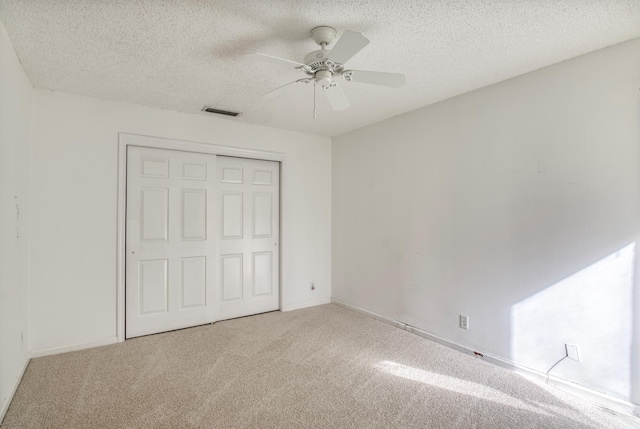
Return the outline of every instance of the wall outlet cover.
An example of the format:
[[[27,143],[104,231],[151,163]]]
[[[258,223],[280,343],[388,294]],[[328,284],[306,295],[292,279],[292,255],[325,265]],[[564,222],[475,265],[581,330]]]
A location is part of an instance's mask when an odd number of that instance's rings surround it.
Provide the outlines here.
[[[459,326],[463,329],[469,329],[469,320],[468,316],[460,315]]]
[[[570,359],[580,362],[579,350],[579,346],[574,344],[565,344],[567,355]]]

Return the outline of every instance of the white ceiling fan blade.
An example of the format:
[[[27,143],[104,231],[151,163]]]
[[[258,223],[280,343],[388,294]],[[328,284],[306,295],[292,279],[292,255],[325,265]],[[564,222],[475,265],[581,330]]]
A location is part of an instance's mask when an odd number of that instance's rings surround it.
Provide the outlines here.
[[[290,82],[286,84],[276,88],[265,93],[260,95],[260,97],[266,96],[266,95],[283,88],[292,84],[299,83],[308,83],[313,79],[309,78],[303,78],[305,79],[301,79],[294,81]]]
[[[263,61],[279,65],[285,65],[290,67],[292,66],[297,68],[298,67],[305,66],[305,64],[273,56],[265,54],[259,53],[255,53],[248,55],[251,57]]]
[[[348,30],[346,30],[337,42],[329,54],[328,57],[331,61],[342,64],[346,63],[351,58],[371,42],[368,39],[360,33]]]
[[[401,88],[406,82],[406,78],[405,74],[369,71],[349,70],[342,73],[345,80],[355,82],[377,85],[395,88]]]
[[[329,85],[322,87],[331,105],[332,109],[336,111],[343,110],[351,105],[349,102],[341,87],[340,87],[334,82]]]

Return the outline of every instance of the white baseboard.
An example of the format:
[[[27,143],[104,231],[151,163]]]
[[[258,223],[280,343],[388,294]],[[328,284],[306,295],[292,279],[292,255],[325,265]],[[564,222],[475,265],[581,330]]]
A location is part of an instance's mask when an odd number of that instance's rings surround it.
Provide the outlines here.
[[[31,351],[31,358],[34,358],[63,353],[91,348],[113,344],[118,342],[117,335],[112,337],[108,337],[89,343],[85,343],[51,348],[41,349]]]
[[[3,420],[10,405],[20,383],[22,379],[28,365],[30,361],[30,356],[27,352],[24,363],[20,371],[17,375],[14,381],[14,385],[12,387],[10,392],[6,399],[2,404],[2,406],[0,409],[0,426]]]
[[[640,417],[640,405],[625,401],[585,387],[564,379],[553,376],[547,377],[546,374],[531,368],[523,366],[509,360],[481,351],[471,349],[465,346],[420,329],[364,309],[331,298],[331,302],[343,307],[365,315],[398,328],[402,329],[466,354],[476,357],[493,364],[500,366],[541,382],[550,384],[581,398],[595,403],[609,410],[621,413]],[[475,353],[481,353],[480,357]]]
[[[286,312],[300,309],[310,307],[327,304],[331,303],[331,299],[323,299],[319,300],[309,301],[305,302],[292,304],[283,305],[281,311]]]

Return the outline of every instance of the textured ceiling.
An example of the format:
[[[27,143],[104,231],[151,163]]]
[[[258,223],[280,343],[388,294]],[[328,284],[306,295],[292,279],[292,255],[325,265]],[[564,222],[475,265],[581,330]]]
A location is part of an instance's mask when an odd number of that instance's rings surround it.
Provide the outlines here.
[[[0,0],[0,18],[34,87],[195,113],[205,105],[244,112],[234,120],[332,136],[554,63],[640,36],[640,0],[478,0],[474,1],[304,0],[223,1],[219,0],[104,0]],[[332,112],[326,99],[318,96],[318,119],[313,119],[313,85],[292,85],[263,98],[259,94],[304,76],[302,72],[253,59],[246,54],[256,51],[297,61],[316,48],[308,32],[318,24],[336,27],[339,37],[345,29],[361,32],[372,42],[347,63],[348,68],[406,73],[407,85],[399,90],[347,82],[341,83],[352,107],[340,112]]]

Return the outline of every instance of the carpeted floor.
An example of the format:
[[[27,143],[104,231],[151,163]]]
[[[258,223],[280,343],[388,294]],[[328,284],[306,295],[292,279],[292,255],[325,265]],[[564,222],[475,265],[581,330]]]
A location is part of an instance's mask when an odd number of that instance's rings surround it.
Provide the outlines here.
[[[286,313],[276,312],[130,340],[120,344],[35,359],[30,363],[1,428],[544,428],[638,428],[640,419],[614,414],[546,385],[533,382],[514,373],[335,305],[330,304]]]

